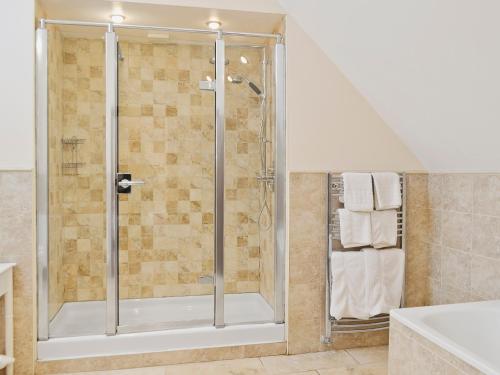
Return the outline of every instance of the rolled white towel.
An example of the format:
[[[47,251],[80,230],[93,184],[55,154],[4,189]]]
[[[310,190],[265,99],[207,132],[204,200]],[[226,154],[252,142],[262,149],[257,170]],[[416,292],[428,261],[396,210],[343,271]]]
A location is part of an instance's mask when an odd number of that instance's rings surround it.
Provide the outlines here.
[[[345,209],[338,209],[338,212],[340,224],[340,237],[343,247],[348,248],[364,246],[370,245],[372,242],[372,238],[371,217],[369,212],[356,212]]]
[[[377,250],[370,248],[361,250],[365,255],[365,276],[366,304],[370,317],[384,313],[389,313],[392,309],[400,307],[403,289],[404,272],[405,262],[405,255],[403,249],[393,249]]]
[[[372,244],[374,248],[392,247],[396,246],[397,240],[397,210],[385,210],[383,211],[375,211],[371,212],[371,220]]]
[[[401,191],[400,176],[394,172],[378,172],[376,173],[372,173],[374,187],[375,205],[376,210],[398,209],[402,204],[401,197]]]
[[[330,314],[336,319],[348,317],[352,318],[365,319],[369,318],[369,311],[366,306],[365,275],[365,265],[364,254],[360,251],[333,251],[331,259],[331,276],[332,280],[331,287],[331,293]]]
[[[368,212],[373,210],[373,195],[372,178],[369,173],[342,173],[343,183],[343,188],[344,194],[343,196],[344,208],[353,211],[357,211]]]

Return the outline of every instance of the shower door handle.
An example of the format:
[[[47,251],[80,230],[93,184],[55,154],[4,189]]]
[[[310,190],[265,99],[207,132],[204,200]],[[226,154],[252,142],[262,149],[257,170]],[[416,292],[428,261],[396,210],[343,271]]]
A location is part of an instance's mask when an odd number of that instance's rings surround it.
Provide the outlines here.
[[[130,194],[132,186],[139,185],[144,185],[144,181],[140,180],[132,180],[131,174],[125,173],[119,173],[117,176],[117,188],[118,186],[117,192],[123,194]]]

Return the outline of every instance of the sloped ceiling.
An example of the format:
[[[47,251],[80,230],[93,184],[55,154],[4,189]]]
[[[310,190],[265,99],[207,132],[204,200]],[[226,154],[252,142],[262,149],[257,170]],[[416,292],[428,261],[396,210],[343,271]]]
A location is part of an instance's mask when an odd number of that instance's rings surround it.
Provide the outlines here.
[[[365,97],[384,120],[410,148],[429,171],[500,171],[500,46],[500,3],[496,0],[377,0],[279,0],[281,5],[323,50]]]

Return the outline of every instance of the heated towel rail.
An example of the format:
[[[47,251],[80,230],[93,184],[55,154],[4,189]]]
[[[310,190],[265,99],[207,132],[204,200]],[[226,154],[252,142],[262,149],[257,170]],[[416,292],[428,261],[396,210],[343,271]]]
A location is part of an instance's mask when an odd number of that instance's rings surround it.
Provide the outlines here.
[[[325,311],[325,331],[323,336],[321,336],[321,342],[327,344],[332,343],[332,337],[334,333],[352,333],[367,332],[385,330],[389,329],[389,314],[384,314],[378,315],[365,320],[361,319],[345,318],[338,320],[334,318],[330,315],[330,303],[332,283],[330,267],[331,256],[333,251],[359,251],[362,247],[345,249],[340,242],[340,222],[337,210],[343,207],[343,180],[340,173],[328,173],[327,216],[327,230],[328,238],[326,266]],[[398,238],[396,247],[405,250],[406,230],[406,224],[405,220],[406,208],[406,178],[405,173],[399,173],[402,199],[402,204],[397,213],[397,234]],[[401,306],[404,306],[404,302],[405,289],[403,284],[403,291],[402,295]]]

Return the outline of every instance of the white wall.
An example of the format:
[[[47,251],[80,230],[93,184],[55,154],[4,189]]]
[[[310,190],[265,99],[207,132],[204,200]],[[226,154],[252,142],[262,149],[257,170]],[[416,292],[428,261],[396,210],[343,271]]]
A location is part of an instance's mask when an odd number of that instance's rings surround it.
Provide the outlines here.
[[[0,96],[0,170],[23,170],[32,169],[34,164],[34,29],[34,0],[12,0],[4,2],[3,7],[4,11],[0,28],[0,44],[2,51],[0,62],[0,81],[1,85]]]
[[[293,171],[364,170],[422,170],[422,165],[338,69],[328,57],[300,27],[290,15],[286,23],[287,69],[287,106],[288,170]]]
[[[365,97],[386,122],[402,139],[430,171],[500,171],[500,24],[499,20],[500,4],[497,0],[422,0],[416,1],[382,0],[375,1],[363,0],[279,0],[283,7],[296,18],[301,26]]]
[[[122,2],[147,3],[152,4],[162,4],[178,6],[185,6],[205,8],[220,9],[255,12],[260,12],[284,14],[284,11],[277,0],[209,0],[211,1],[203,0],[122,0]]]

